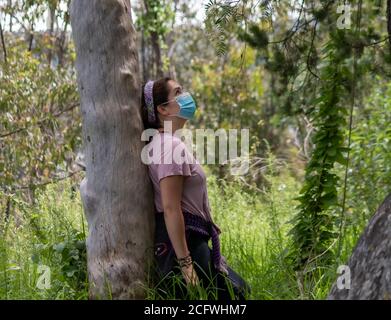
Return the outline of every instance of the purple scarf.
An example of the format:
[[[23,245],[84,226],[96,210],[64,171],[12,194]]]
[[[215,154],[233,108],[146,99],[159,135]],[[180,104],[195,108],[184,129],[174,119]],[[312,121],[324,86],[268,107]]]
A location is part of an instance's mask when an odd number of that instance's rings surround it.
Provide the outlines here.
[[[221,231],[217,225],[212,221],[208,221],[201,217],[187,212],[183,212],[185,223],[185,227],[187,230],[189,229],[204,235],[211,237],[212,241],[212,260],[214,265],[217,270],[228,275],[227,263],[225,257],[221,255],[220,246],[219,235]]]

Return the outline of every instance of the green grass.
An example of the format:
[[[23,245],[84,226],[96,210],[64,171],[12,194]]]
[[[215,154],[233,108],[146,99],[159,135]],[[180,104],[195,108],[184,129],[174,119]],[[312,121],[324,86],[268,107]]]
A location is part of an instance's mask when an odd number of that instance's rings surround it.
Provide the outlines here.
[[[250,299],[324,299],[327,295],[331,285],[337,276],[336,272],[338,265],[347,260],[365,224],[348,226],[342,245],[342,256],[335,264],[326,268],[317,267],[314,272],[315,277],[309,277],[305,274],[297,274],[291,267],[285,257],[286,249],[291,244],[287,234],[291,226],[288,222],[295,214],[296,201],[292,200],[297,196],[301,183],[291,176],[288,170],[284,169],[277,174],[264,176],[270,186],[266,190],[252,189],[239,180],[227,182],[208,173],[208,193],[213,218],[222,230],[220,235],[222,251],[230,266],[248,282],[253,290]],[[88,299],[85,246],[84,241],[87,229],[79,193],[72,190],[71,181],[63,181],[57,184],[48,185],[43,191],[37,191],[36,204],[28,205],[15,195],[9,222],[2,220],[0,227],[0,299]],[[37,283],[41,274],[38,269],[40,265],[50,267],[50,289],[38,288]],[[206,299],[206,292],[196,288],[190,298]],[[151,285],[148,292],[148,299],[159,299],[159,295]]]
[[[15,202],[12,207],[9,222],[3,220],[0,226],[0,299],[87,299],[87,290],[85,244],[86,227],[79,195],[71,190],[71,185],[68,180],[57,184],[48,185],[44,192],[37,192],[36,204],[29,206],[18,197],[14,197]],[[46,268],[50,268],[50,288],[39,286],[39,280]]]

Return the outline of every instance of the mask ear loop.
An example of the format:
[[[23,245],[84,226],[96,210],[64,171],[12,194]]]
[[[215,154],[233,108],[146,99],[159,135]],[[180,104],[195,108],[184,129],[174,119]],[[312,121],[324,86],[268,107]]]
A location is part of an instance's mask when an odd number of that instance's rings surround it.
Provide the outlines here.
[[[161,106],[166,105],[171,102],[174,101],[178,101],[176,100],[177,96],[176,98],[172,99],[161,104],[157,106],[157,107]],[[176,117],[180,114],[178,112],[177,114],[171,115],[170,114],[166,116],[171,117]]]

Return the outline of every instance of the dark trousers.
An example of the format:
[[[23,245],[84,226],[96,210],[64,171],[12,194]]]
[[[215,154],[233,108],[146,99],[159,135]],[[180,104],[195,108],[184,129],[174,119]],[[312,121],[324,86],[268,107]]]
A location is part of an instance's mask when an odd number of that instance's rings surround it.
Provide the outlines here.
[[[211,249],[208,244],[209,237],[191,230],[186,230],[186,237],[187,245],[193,261],[195,270],[200,281],[200,285],[208,292],[208,299],[232,300],[232,294],[235,300],[244,300],[251,292],[251,288],[241,276],[228,266],[229,275],[226,276],[215,269],[212,262],[212,254]],[[155,244],[155,274],[154,272],[157,293],[163,298],[167,298],[184,299],[188,298],[188,292],[178,264],[176,260],[176,256],[167,232],[163,213],[156,213]],[[176,277],[176,282],[172,277]]]

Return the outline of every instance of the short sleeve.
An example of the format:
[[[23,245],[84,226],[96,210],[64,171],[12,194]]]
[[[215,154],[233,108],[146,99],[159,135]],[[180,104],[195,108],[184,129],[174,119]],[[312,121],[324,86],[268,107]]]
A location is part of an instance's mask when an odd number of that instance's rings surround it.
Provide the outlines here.
[[[185,145],[179,138],[172,139],[172,149],[164,151],[170,155],[169,159],[173,161],[164,162],[164,154],[162,151],[161,162],[162,163],[156,164],[158,182],[165,177],[175,175],[190,176],[192,175],[191,170],[192,161],[193,157],[192,156],[187,149]]]
[[[186,163],[181,164],[177,164],[173,163],[171,164],[158,164],[157,167],[158,180],[160,183],[160,180],[168,176],[178,175],[187,176],[191,176],[191,170],[190,165]]]

